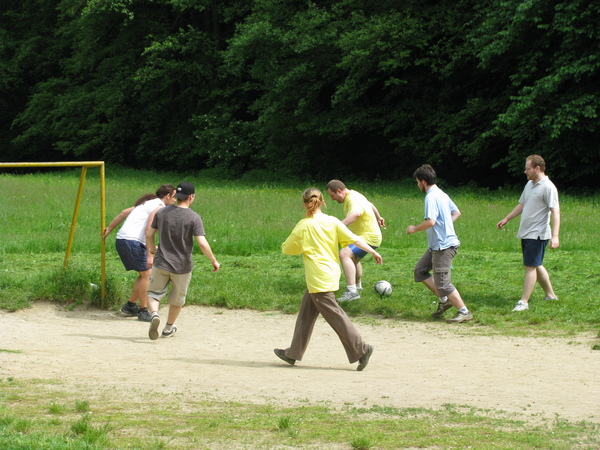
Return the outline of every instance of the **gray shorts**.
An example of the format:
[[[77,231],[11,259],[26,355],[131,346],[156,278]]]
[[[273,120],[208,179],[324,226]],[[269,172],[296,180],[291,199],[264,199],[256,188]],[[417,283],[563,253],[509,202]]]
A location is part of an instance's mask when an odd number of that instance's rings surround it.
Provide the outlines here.
[[[451,276],[452,262],[457,253],[458,247],[450,247],[443,250],[434,250],[428,249],[423,255],[417,263],[414,270],[414,281],[421,282],[431,277],[430,271],[433,271],[433,276],[436,288],[440,296],[446,296],[454,292],[455,288],[451,282]]]
[[[181,274],[176,274],[153,266],[147,291],[148,297],[161,301],[168,291],[169,284],[171,284],[171,289],[168,295],[167,300],[170,305],[181,306],[185,304],[187,292],[191,278],[192,272]]]

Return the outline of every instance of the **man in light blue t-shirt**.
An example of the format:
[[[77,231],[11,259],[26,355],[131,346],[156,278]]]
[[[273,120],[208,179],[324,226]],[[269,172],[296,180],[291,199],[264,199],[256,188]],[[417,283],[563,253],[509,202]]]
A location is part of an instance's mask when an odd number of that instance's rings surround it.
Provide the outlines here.
[[[445,312],[453,306],[458,310],[455,316],[445,321],[452,323],[458,323],[468,321],[473,318],[472,314],[465,305],[458,291],[451,283],[451,274],[452,262],[460,244],[454,229],[454,222],[461,214],[454,202],[436,184],[437,178],[433,167],[427,164],[418,168],[413,175],[421,192],[426,193],[425,200],[424,220],[417,226],[409,225],[405,233],[410,234],[421,231],[426,231],[428,240],[428,248],[416,265],[414,271],[414,281],[423,283],[439,298],[438,309],[431,315],[436,318],[442,317]]]
[[[525,274],[522,296],[513,309],[513,311],[523,311],[529,309],[529,301],[537,280],[545,293],[545,300],[558,300],[553,288],[547,271],[543,265],[545,249],[549,241],[551,250],[559,247],[560,214],[557,188],[545,174],[545,162],[540,155],[530,155],[526,160],[524,173],[526,174],[528,181],[516,207],[503,219],[496,225],[499,230],[512,219],[521,215],[521,219],[517,236],[521,241]],[[550,224],[550,217],[552,222],[552,228]]]

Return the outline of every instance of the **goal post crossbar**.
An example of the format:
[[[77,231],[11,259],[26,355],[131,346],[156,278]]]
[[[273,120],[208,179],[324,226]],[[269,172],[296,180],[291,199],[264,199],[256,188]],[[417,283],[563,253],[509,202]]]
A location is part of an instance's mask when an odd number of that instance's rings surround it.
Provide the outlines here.
[[[65,257],[63,264],[64,270],[68,266],[77,220],[85,180],[88,167],[98,167],[100,171],[99,181],[100,185],[100,233],[101,273],[100,288],[101,299],[104,300],[106,293],[106,270],[105,241],[101,237],[105,227],[105,163],[102,161],[81,161],[77,162],[16,162],[0,163],[0,168],[17,168],[40,167],[82,167],[78,190],[69,236]]]

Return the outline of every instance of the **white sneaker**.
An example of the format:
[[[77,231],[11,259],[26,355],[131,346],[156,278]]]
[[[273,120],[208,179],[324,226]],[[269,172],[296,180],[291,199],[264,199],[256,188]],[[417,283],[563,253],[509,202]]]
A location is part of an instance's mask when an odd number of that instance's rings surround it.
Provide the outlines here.
[[[512,311],[521,311],[528,310],[529,308],[528,303],[521,300],[519,300],[516,304]]]
[[[351,301],[360,299],[360,294],[357,292],[352,292],[347,289],[346,289],[344,293],[341,297],[337,299],[338,302]]]
[[[557,296],[552,297],[548,296],[547,296],[543,299],[546,301],[555,301],[559,300]]]

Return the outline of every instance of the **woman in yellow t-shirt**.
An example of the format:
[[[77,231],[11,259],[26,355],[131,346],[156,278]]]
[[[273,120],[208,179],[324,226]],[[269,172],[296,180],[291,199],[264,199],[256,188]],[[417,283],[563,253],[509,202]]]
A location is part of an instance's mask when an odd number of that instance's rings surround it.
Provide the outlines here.
[[[286,349],[274,349],[275,354],[290,365],[301,360],[310,340],[316,319],[320,313],[338,335],[343,345],[350,363],[359,362],[357,370],[362,371],[368,363],[374,347],[364,341],[344,311],[335,300],[334,292],[339,289],[340,270],[339,247],[353,244],[371,254],[378,264],[382,263],[382,257],[364,241],[353,233],[337,218],[325,214],[321,211],[324,201],[322,193],[317,188],[310,188],[303,192],[303,200],[306,211],[306,217],[298,222],[290,235],[282,245],[283,254],[293,255],[302,254],[305,270],[307,289],[303,296],[295,327],[291,345]]]

